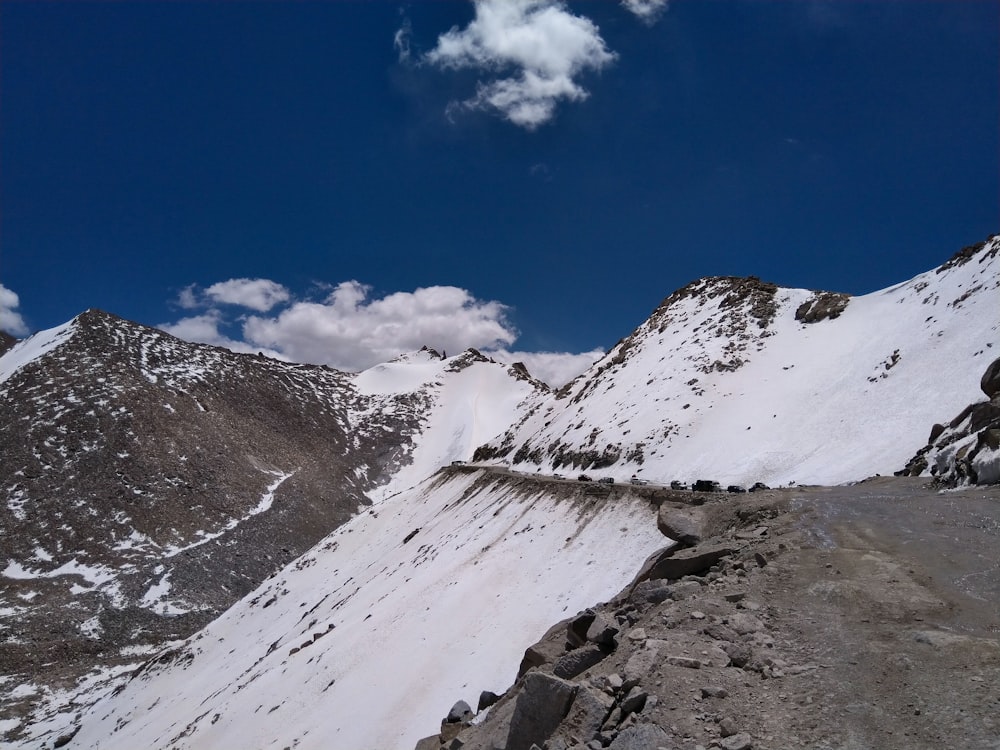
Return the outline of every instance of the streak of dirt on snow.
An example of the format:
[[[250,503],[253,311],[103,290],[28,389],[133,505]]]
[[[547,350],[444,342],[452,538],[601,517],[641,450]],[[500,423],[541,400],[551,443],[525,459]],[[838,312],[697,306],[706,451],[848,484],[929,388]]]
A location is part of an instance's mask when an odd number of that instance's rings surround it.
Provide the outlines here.
[[[107,749],[164,746],[185,726],[187,747],[323,748],[327,750],[370,748],[409,750],[420,737],[433,733],[450,706],[460,697],[474,704],[481,689],[502,690],[514,677],[524,649],[554,622],[618,592],[648,554],[664,545],[649,504],[626,494],[611,500],[580,494],[573,499],[518,492],[502,479],[490,479],[479,473],[440,482],[431,480],[356,517],[202,631],[174,656],[172,666],[155,666],[86,715],[74,747]]]

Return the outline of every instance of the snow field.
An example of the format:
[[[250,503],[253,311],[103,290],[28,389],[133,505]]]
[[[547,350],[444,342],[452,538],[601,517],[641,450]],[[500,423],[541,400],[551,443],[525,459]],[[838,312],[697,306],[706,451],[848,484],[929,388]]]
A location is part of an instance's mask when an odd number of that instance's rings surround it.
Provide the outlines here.
[[[357,516],[193,638],[169,664],[130,682],[124,691],[90,710],[73,744],[82,748],[176,747],[319,748],[330,750],[410,750],[418,738],[437,732],[441,718],[458,698],[475,704],[482,689],[500,690],[511,683],[524,650],[555,622],[618,592],[634,575],[645,558],[668,541],[657,531],[654,510],[645,502],[624,494],[613,501],[584,495],[561,499],[516,491],[509,480],[477,473],[446,480],[432,479]]]
[[[515,448],[529,442],[544,449],[558,440],[574,451],[622,443],[624,456],[612,467],[597,472],[624,480],[634,472],[654,482],[708,478],[724,483],[837,484],[898,470],[923,444],[932,424],[949,420],[967,404],[984,399],[978,383],[987,364],[1000,352],[989,347],[1000,340],[1000,307],[997,303],[1000,258],[986,258],[985,252],[963,265],[926,273],[895,287],[851,299],[841,316],[805,325],[794,318],[797,307],[814,294],[805,290],[778,289],[777,311],[764,336],[754,323],[748,326],[744,350],[736,353],[745,362],[733,371],[704,370],[707,363],[729,360],[729,337],[715,335],[728,314],[715,301],[689,297],[679,300],[668,310],[670,321],[662,330],[650,320],[638,329],[639,343],[627,350],[625,361],[597,374],[600,367],[612,362],[622,347],[611,351],[574,385],[570,398],[553,399],[513,431]],[[643,463],[626,461],[630,445],[644,443]],[[571,467],[555,468],[546,456],[542,471],[573,472]],[[532,471],[536,464],[524,462],[518,467]]]
[[[456,357],[440,360],[425,352],[417,352],[362,372],[355,378],[355,385],[362,394],[373,397],[387,397],[401,393],[424,392],[431,396],[421,435],[416,438],[410,462],[395,473],[389,483],[369,492],[374,502],[413,487],[440,468],[458,460],[468,461],[477,447],[499,435],[540,396],[532,385],[509,375],[506,365],[490,362],[475,362],[459,371],[448,371]]]
[[[0,385],[8,379],[23,366],[51,351],[70,338],[75,328],[75,321],[70,321],[57,327],[39,332],[16,344],[0,358]]]

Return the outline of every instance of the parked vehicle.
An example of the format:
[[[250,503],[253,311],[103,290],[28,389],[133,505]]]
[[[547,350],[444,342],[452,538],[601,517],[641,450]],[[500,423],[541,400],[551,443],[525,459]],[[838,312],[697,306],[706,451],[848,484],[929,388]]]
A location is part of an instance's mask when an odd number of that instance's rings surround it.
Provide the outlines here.
[[[747,493],[747,489],[740,485],[729,485],[726,492],[739,494],[740,493]]]
[[[603,477],[598,480],[598,483],[607,484],[614,484],[614,480],[615,481],[613,477]]]
[[[688,485],[677,480],[672,480],[670,483],[670,488],[673,490],[687,490],[689,489]]]
[[[630,484],[635,485],[647,485],[649,484],[648,480],[640,478],[636,475],[632,475],[630,479]]]
[[[593,480],[589,477],[589,476],[585,474],[582,474],[577,477],[578,481],[583,482],[589,482]]]
[[[697,480],[693,486],[693,490],[699,492],[721,492],[722,490],[720,483],[713,480]]]
[[[762,482],[756,482],[750,487],[749,492],[754,492],[764,490],[768,490],[771,488]]]

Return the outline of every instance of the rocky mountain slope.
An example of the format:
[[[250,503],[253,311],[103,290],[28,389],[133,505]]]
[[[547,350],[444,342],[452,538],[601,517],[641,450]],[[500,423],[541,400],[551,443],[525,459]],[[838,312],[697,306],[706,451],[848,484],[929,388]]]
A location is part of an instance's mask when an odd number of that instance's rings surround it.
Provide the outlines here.
[[[0,359],[0,473],[4,502],[0,510],[0,673],[5,686],[0,707],[0,728],[18,731],[32,711],[67,705],[77,691],[134,665],[169,641],[191,635],[365,507],[373,497],[396,491],[407,470],[425,476],[443,463],[468,456],[475,445],[502,430],[510,414],[545,387],[472,351],[444,360],[428,350],[357,375],[190,344],[98,311],[88,311],[65,325],[25,340]],[[478,408],[463,408],[471,398]]]
[[[476,455],[485,460],[502,460],[524,470],[561,471],[597,470],[621,479],[634,473],[655,480],[711,478],[726,483],[837,483],[902,469],[933,423],[946,421],[979,396],[979,382],[985,367],[1000,354],[1000,237],[961,251],[943,266],[885,290],[858,297],[778,287],[752,278],[710,278],[697,281],[669,296],[646,321],[593,366]]]

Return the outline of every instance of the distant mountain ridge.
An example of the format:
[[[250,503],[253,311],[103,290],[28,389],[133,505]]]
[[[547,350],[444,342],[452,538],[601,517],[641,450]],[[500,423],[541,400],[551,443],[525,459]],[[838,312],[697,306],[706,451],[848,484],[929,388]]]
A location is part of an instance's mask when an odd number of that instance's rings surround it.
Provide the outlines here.
[[[421,355],[408,364],[387,365],[356,376],[321,366],[292,364],[188,342],[97,310],[89,310],[66,324],[18,343],[0,361],[0,484],[5,502],[0,507],[0,673],[18,680],[45,673],[49,684],[70,684],[97,665],[114,670],[172,639],[187,637],[372,502],[370,497],[396,492],[453,459],[467,457],[474,446],[463,441],[463,421],[438,418],[450,388],[488,412],[495,400],[505,421],[496,425],[496,414],[464,438],[481,442],[505,427],[518,402],[540,389],[509,368],[470,352],[443,361]],[[0,718],[27,710],[39,696],[33,693],[0,702]],[[447,433],[436,442],[435,429]]]

